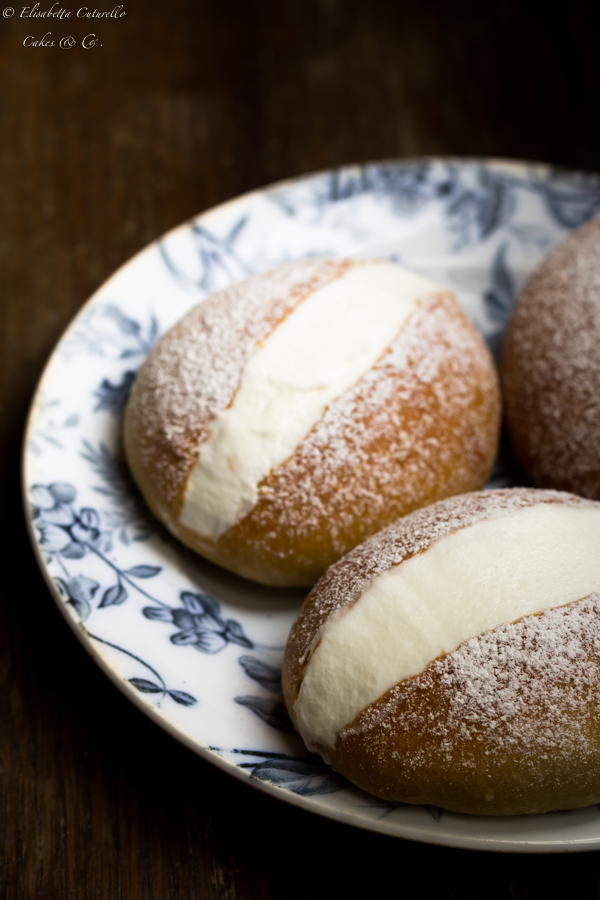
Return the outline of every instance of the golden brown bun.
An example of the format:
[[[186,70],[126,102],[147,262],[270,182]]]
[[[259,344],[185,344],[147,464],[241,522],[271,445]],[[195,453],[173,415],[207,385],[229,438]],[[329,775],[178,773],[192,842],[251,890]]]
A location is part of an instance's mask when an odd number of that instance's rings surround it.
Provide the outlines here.
[[[596,219],[573,232],[546,257],[525,285],[508,326],[503,352],[502,373],[507,428],[511,442],[522,466],[535,485],[571,491],[600,500],[600,221]]]
[[[495,372],[485,345],[450,293],[436,293],[422,300],[388,350],[360,382],[333,401],[293,455],[260,483],[256,507],[215,541],[204,538],[178,522],[185,488],[213,416],[232,402],[248,355],[308,293],[332,281],[355,262],[311,259],[256,276],[215,295],[186,315],[155,347],[137,377],[125,415],[125,449],[130,468],[151,509],[180,540],[209,559],[241,575],[269,585],[312,585],[329,565],[369,535],[405,513],[440,498],[483,486],[489,474],[498,444],[499,396]]]
[[[357,786],[388,801],[434,805],[458,812],[482,815],[514,815],[580,807],[600,802],[600,595],[595,595],[500,627],[463,643],[458,649],[431,662],[419,675],[402,681],[362,711],[341,732],[334,747],[317,748],[333,767]],[[542,504],[595,505],[589,501],[560,492],[516,489],[475,493],[449,499],[413,513],[368,540],[330,568],[305,601],[289,637],[283,668],[284,701],[297,728],[295,705],[318,630],[334,612],[357,602],[374,577],[419,553],[425,553],[434,542],[495,512]]]

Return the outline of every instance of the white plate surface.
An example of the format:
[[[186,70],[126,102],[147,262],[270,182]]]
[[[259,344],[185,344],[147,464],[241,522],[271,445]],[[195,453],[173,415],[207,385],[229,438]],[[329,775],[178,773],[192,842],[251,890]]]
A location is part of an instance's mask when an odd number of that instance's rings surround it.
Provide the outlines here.
[[[66,331],[47,365],[32,405],[24,453],[24,490],[32,542],[50,590],[80,640],[107,674],[136,705],[179,740],[227,772],[279,798],[326,817],[382,833],[444,845],[491,850],[547,852],[600,849],[600,810],[596,808],[533,817],[487,818],[461,816],[436,809],[384,803],[355,789],[308,753],[292,731],[281,698],[279,675],[286,636],[302,599],[302,591],[259,587],[222,571],[182,548],[148,516],[124,469],[120,448],[121,411],[136,370],[157,338],[206,295],[240,278],[290,260],[321,254],[391,258],[452,287],[496,354],[515,298],[528,273],[566,232],[600,212],[600,182],[595,177],[518,163],[486,161],[427,160],[349,167],[275,185],[224,204],[171,232],[128,262],[95,293]],[[494,487],[519,483],[511,458],[505,453],[494,471]]]

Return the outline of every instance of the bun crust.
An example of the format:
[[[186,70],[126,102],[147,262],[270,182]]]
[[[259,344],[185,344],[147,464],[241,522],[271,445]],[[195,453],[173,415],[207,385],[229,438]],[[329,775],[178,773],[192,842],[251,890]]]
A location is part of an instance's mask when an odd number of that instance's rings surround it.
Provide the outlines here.
[[[366,791],[388,800],[434,805],[458,812],[481,815],[518,815],[576,808],[598,803],[600,794],[600,596],[595,596],[537,616],[531,616],[473,640],[442,659],[436,660],[423,674],[396,687],[356,718],[342,735],[333,762],[335,768]]]
[[[589,805],[600,799],[600,593],[501,625],[464,642],[458,648],[433,660],[418,674],[401,681],[364,708],[342,728],[333,746],[310,745],[342,774],[359,787],[388,801],[435,805],[458,812],[482,815],[530,814]],[[307,598],[290,633],[284,660],[283,685],[285,702],[296,729],[300,731],[297,705],[306,670],[321,641],[320,628],[354,606],[378,576],[435,546],[436,542],[487,519],[537,506],[597,509],[597,504],[562,492],[513,489],[475,493],[445,500],[411,514],[363,543],[330,569]],[[452,583],[448,585],[448,606],[452,609]]]
[[[349,267],[346,261],[306,260],[274,270],[268,278],[256,275],[211,296],[190,311],[165,334],[146,359],[134,383],[125,412],[124,425],[124,444],[127,460],[133,475],[154,514],[175,534],[178,529],[178,517],[187,480],[198,455],[198,446],[207,437],[209,425],[218,411],[230,405],[239,384],[245,364],[256,345],[263,341],[309,292],[319,289],[341,275]]]
[[[512,444],[522,466],[535,485],[570,491],[595,499],[600,499],[600,355],[600,222],[595,219],[573,232],[546,257],[525,285],[508,326],[503,351],[502,372],[507,430]]]
[[[356,262],[315,260],[291,265],[249,279],[208,299],[182,319],[150,354],[135,383],[125,416],[125,452],[134,476],[153,511],[179,539],[205,557],[237,573],[266,584],[312,585],[328,566],[369,535],[411,510],[446,496],[483,486],[495,457],[499,423],[499,395],[495,373],[485,345],[450,293],[440,292],[423,298],[382,357],[355,385],[333,400],[293,454],[260,482],[255,507],[214,541],[199,534],[179,522],[185,487],[214,414],[231,404],[251,351],[270,334],[308,293],[334,280]]]

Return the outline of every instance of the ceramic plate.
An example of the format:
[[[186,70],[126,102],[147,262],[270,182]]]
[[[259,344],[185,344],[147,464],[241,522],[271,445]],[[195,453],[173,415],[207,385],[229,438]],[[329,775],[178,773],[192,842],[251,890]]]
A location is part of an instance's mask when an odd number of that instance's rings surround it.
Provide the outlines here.
[[[272,186],[217,207],[161,238],[125,265],[96,292],[67,330],[50,359],[35,396],[26,435],[24,485],[31,538],[50,591],[76,634],[104,671],[135,704],[179,740],[227,772],[283,800],[332,819],[395,836],[458,847],[513,851],[562,851],[600,848],[600,811],[597,807],[536,817],[474,818],[428,808],[382,802],[355,789],[307,752],[290,725],[280,693],[280,670],[286,637],[302,598],[302,591],[263,588],[226,573],[182,548],[148,515],[124,467],[120,449],[121,412],[138,367],[158,337],[205,295],[245,276],[294,259],[318,255],[387,256],[452,287],[496,355],[518,290],[529,272],[563,235],[600,211],[600,182],[594,177],[505,162],[427,160],[383,163],[340,169]],[[507,454],[497,464],[491,486],[516,484],[519,477]]]

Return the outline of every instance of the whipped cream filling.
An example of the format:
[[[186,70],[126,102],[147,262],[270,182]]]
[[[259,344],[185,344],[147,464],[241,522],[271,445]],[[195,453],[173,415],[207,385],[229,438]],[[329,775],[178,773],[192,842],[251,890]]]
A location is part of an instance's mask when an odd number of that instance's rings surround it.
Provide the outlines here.
[[[274,330],[249,358],[232,404],[217,414],[211,425],[207,439],[200,445],[198,459],[188,479],[179,522],[204,537],[216,540],[251,510],[257,501],[259,483],[294,453],[296,448],[322,416],[328,404],[356,383],[384,353],[415,308],[418,299],[440,290],[436,284],[393,263],[372,262],[355,264],[333,282],[307,296]]]
[[[430,548],[376,577],[355,604],[332,614],[316,634],[295,709],[301,734],[309,748],[334,746],[341,731],[364,709],[401,681],[421,673],[430,662],[480,634],[524,617],[573,602],[600,590],[600,508],[575,507],[559,504],[541,504],[482,520],[436,541]]]

